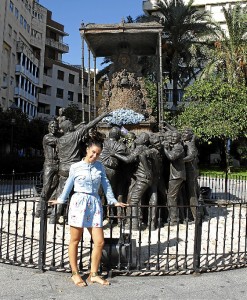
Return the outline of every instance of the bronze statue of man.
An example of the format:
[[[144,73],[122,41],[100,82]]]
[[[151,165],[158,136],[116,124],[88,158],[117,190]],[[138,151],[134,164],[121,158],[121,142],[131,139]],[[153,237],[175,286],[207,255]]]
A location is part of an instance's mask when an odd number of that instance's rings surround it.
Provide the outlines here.
[[[48,129],[49,133],[44,136],[43,141],[43,145],[44,155],[45,159],[43,167],[43,187],[41,193],[40,200],[37,206],[35,216],[40,218],[41,206],[41,201],[46,201],[50,200],[58,185],[58,167],[59,163],[57,149],[57,142],[58,138],[57,135],[58,129],[58,125],[56,121],[50,121],[48,125]]]
[[[57,144],[58,153],[59,159],[59,183],[57,191],[57,195],[61,194],[64,186],[69,174],[69,169],[72,164],[81,160],[82,150],[82,144],[85,140],[88,134],[90,129],[92,128],[106,116],[110,112],[105,112],[87,124],[83,122],[76,126],[76,130],[75,128],[70,120],[64,120],[60,125],[61,130],[62,128],[63,135],[58,139]],[[63,206],[61,205],[57,205],[57,213],[55,218],[55,207],[53,210],[52,214],[50,218],[50,223],[54,224],[62,214]]]
[[[138,228],[139,211],[138,204],[140,204],[142,197],[147,189],[151,187],[152,179],[152,167],[151,162],[148,158],[154,150],[148,148],[149,141],[149,137],[148,133],[143,132],[135,139],[136,147],[129,155],[125,156],[116,153],[111,155],[126,163],[136,163],[136,168],[133,175],[132,179],[132,183],[129,189],[128,198],[127,200],[130,205],[133,205],[128,211],[128,215],[130,216],[130,210],[131,208],[133,217],[132,224],[132,229],[137,230]]]
[[[178,209],[177,205],[179,192],[181,188],[182,184],[186,179],[185,163],[184,160],[185,154],[184,149],[181,143],[181,134],[177,131],[170,131],[171,139],[170,144],[166,143],[164,145],[164,150],[165,154],[170,161],[170,173],[168,187],[167,200],[169,212],[170,220],[170,224],[173,225],[177,224],[178,216]]]

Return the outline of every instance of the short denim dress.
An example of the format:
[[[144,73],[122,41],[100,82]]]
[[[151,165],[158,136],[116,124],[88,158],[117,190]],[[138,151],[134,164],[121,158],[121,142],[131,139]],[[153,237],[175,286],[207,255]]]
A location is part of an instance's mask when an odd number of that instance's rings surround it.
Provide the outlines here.
[[[65,203],[74,185],[74,193],[71,198],[69,206],[68,222],[69,226],[86,228],[97,227],[103,227],[103,213],[102,202],[98,192],[101,184],[109,205],[113,204],[117,202],[112,191],[112,189],[108,179],[107,179],[104,167],[100,161],[97,161],[93,163],[87,163],[82,160],[82,161],[71,165],[69,176],[65,184],[62,194],[58,198],[58,203]]]

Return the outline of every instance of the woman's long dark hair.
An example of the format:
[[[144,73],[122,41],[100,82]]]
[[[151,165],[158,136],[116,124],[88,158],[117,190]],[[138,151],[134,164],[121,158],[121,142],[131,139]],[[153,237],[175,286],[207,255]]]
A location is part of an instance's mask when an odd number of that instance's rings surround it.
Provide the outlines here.
[[[105,138],[104,134],[103,134],[96,130],[98,129],[93,129],[95,130],[91,130],[90,134],[89,132],[89,137],[87,145],[88,149],[89,148],[94,145],[102,149],[103,148],[104,136]]]

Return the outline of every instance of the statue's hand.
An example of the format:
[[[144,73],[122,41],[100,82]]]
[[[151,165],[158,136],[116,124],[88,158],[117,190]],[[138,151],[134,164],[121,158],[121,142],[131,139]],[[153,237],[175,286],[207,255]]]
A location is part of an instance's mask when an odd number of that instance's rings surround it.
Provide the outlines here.
[[[115,152],[110,152],[110,156],[112,157],[116,157],[115,153],[116,154]]]
[[[110,115],[112,112],[113,111],[108,108],[107,108],[103,111],[103,115],[106,116]]]

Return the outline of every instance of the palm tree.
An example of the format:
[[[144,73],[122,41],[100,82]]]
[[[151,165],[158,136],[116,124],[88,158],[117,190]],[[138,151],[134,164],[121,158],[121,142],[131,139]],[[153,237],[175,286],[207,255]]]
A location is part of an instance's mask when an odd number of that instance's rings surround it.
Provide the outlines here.
[[[196,7],[192,6],[193,0],[186,4],[181,0],[164,0],[159,2],[158,9],[164,29],[163,44],[163,52],[164,70],[169,71],[169,77],[173,85],[173,105],[177,108],[178,100],[178,84],[183,88],[200,72],[203,66],[206,52],[205,49],[208,45],[206,38],[213,30],[211,24],[209,14],[205,11],[199,11]]]
[[[237,5],[231,6],[227,9],[223,6],[223,11],[225,19],[226,25],[225,29],[216,23],[215,41],[214,45],[216,46],[211,50],[209,54],[210,59],[202,75],[210,75],[215,72],[222,75],[222,79],[229,82],[233,84],[238,82],[247,84],[247,6],[242,6],[239,4],[235,4]]]

